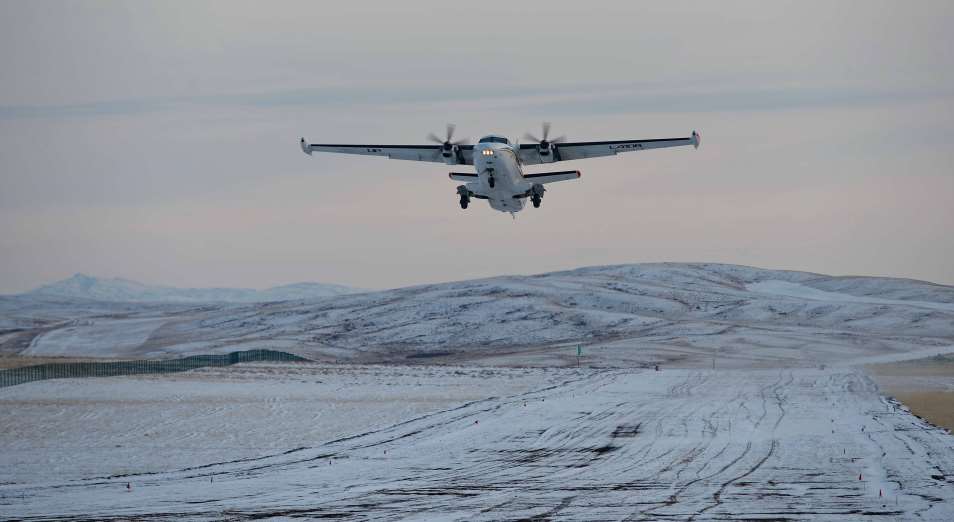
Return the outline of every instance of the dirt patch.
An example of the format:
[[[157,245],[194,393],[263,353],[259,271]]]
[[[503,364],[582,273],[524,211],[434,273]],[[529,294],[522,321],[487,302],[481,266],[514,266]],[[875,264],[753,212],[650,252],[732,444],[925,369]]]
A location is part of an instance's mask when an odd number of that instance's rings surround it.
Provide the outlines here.
[[[927,420],[936,426],[940,426],[954,432],[954,392],[927,391],[925,392],[900,392],[893,395],[908,407],[913,413]]]
[[[37,365],[49,363],[67,363],[90,362],[109,362],[115,360],[104,358],[83,358],[61,357],[47,357],[15,356],[4,356],[0,355],[0,369],[6,369]]]
[[[892,363],[870,365],[866,367],[873,374],[881,376],[916,377],[954,377],[954,355],[946,355],[944,356],[938,356],[922,359]]]
[[[438,358],[445,357],[453,355],[453,352],[445,351],[439,351],[437,352],[426,352],[411,354],[406,356],[406,359],[419,359]]]
[[[883,392],[896,398],[907,406],[915,414],[938,426],[954,431],[954,375],[954,356],[948,355],[894,363],[871,365],[866,367]]]

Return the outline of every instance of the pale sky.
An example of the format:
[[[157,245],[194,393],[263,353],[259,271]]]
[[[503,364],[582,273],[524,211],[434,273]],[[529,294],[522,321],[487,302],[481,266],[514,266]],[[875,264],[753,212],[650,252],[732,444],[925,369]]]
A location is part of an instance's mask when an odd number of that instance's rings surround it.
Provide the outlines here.
[[[326,2],[0,2],[0,293],[16,293],[79,272],[167,285],[266,287],[300,280],[379,288],[507,274],[525,274],[590,265],[656,261],[709,261],[842,274],[909,277],[954,285],[954,2],[885,2]],[[338,155],[303,156],[296,142],[301,135],[314,142],[419,143],[453,121],[460,137],[536,132],[544,119],[572,140],[673,137],[699,130],[703,147],[650,151],[562,164],[583,171],[582,180],[551,185],[541,209],[528,208],[512,219],[479,201],[461,212],[446,165]]]

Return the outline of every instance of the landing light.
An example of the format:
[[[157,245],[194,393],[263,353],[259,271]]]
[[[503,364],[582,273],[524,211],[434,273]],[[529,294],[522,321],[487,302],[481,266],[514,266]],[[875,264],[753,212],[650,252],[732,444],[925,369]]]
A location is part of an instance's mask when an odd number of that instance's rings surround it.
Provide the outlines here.
[[[487,156],[491,156],[494,154],[492,149],[485,149],[483,150],[482,151],[482,155]]]

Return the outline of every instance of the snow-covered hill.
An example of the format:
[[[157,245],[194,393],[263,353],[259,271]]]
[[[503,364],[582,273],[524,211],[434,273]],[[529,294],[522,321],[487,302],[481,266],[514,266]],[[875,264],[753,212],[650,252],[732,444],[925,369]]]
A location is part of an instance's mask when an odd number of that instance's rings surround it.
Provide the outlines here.
[[[45,285],[26,294],[32,296],[87,299],[118,302],[252,302],[276,301],[334,296],[355,293],[361,290],[340,285],[315,283],[301,283],[285,285],[262,290],[239,288],[180,288],[144,284],[139,282],[118,278],[104,279],[81,274],[76,274],[70,278]]]
[[[512,276],[420,286],[377,292],[284,302],[193,307],[185,311],[89,318],[47,331],[33,341],[27,353],[45,355],[159,356],[266,348],[292,351],[313,357],[373,361],[428,357],[440,360],[491,358],[517,353],[531,363],[551,364],[559,346],[582,343],[591,362],[624,363],[710,361],[710,357],[751,365],[754,361],[829,363],[939,349],[954,345],[954,287],[904,279],[832,276],[729,265],[664,263],[594,267],[530,276]]]

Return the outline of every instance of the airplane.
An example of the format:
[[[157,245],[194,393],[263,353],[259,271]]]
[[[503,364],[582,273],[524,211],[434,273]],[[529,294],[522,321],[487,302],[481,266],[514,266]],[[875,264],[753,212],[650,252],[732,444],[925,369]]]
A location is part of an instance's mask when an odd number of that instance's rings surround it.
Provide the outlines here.
[[[524,173],[524,166],[615,155],[620,153],[660,148],[692,145],[698,149],[701,136],[695,131],[683,138],[647,139],[577,142],[567,142],[565,136],[549,139],[551,124],[544,122],[542,128],[542,139],[527,133],[524,138],[533,143],[516,143],[501,135],[493,134],[481,137],[476,145],[467,144],[467,140],[453,141],[455,126],[448,123],[444,140],[431,133],[427,138],[436,144],[411,145],[311,144],[301,137],[300,144],[302,151],[310,156],[314,152],[324,152],[380,156],[396,159],[444,163],[448,165],[475,165],[475,172],[450,172],[450,179],[466,183],[457,187],[461,209],[467,209],[472,198],[486,200],[493,209],[513,215],[524,208],[525,200],[529,199],[535,208],[540,208],[546,184],[581,178],[579,170],[532,173]]]

